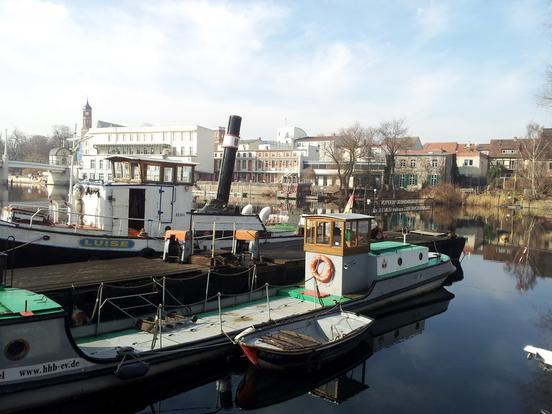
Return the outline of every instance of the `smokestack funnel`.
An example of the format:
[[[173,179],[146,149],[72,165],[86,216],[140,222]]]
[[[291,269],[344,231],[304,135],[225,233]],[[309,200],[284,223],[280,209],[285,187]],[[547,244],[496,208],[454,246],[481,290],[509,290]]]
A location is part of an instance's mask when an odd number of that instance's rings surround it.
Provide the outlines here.
[[[239,136],[242,117],[235,115],[231,115],[229,119],[227,131],[223,141],[223,148],[224,148],[218,184],[216,200],[225,206],[228,204],[234,168],[239,139]]]
[[[223,153],[217,190],[217,196],[205,205],[201,211],[203,213],[213,213],[230,212],[227,207],[229,199],[230,192],[236,156],[238,148],[240,128],[242,117],[235,115],[230,115],[226,134],[223,140]]]

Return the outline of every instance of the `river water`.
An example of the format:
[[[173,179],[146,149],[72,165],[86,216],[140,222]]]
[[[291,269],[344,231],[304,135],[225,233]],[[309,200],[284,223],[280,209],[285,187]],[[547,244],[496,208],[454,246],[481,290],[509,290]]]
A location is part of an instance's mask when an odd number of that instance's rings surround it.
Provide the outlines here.
[[[400,306],[383,310],[378,314],[367,344],[320,372],[295,372],[284,374],[272,374],[253,371],[242,359],[234,359],[223,365],[195,367],[166,377],[144,387],[127,392],[95,397],[85,403],[78,402],[78,412],[203,413],[220,411],[233,412],[251,409],[255,412],[320,413],[332,412],[353,413],[470,413],[474,412],[507,413],[552,413],[552,371],[545,371],[536,360],[527,360],[522,348],[528,344],[552,350],[552,221],[505,209],[435,210],[388,216],[383,219],[387,226],[416,228],[437,231],[453,231],[468,238],[461,265],[462,271],[444,289]],[[276,210],[293,217],[303,210],[336,210],[334,206],[319,205],[304,207],[275,203]],[[20,191],[9,199],[44,200],[44,193]],[[51,412],[74,412],[76,406],[63,406]]]

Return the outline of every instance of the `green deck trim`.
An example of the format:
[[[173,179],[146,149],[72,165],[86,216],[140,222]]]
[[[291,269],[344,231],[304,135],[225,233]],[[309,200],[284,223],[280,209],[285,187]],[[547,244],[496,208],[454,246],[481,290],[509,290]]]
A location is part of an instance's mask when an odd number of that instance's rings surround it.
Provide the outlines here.
[[[111,332],[103,334],[96,336],[91,336],[83,337],[75,339],[75,342],[80,345],[100,340],[106,340],[127,335],[134,334],[141,332],[139,329],[134,328],[130,328],[124,330]]]
[[[378,275],[376,280],[382,280],[399,276],[403,275],[403,274],[435,266],[436,265],[449,260],[449,258],[447,255],[441,254],[441,257],[431,258],[427,261],[429,262],[423,264],[406,268],[393,272],[383,275]]]
[[[277,223],[279,224],[269,225],[265,226],[267,230],[268,230],[275,233],[282,232],[292,231],[296,231],[298,227],[295,225],[290,224],[286,223]]]
[[[416,250],[424,249],[424,247],[407,243],[405,244],[400,242],[388,241],[381,241],[379,242],[375,242],[371,243],[370,248],[372,254],[378,255],[384,253],[407,249]]]
[[[2,287],[0,290],[0,319],[23,318],[23,317],[20,313],[25,311],[25,306],[27,306],[27,311],[29,311],[36,315],[41,315],[53,313],[63,312],[62,307],[56,302],[44,295],[35,293],[24,289],[10,288]]]
[[[319,299],[312,296],[304,295],[300,293],[306,289],[303,287],[292,287],[279,290],[278,294],[292,297],[306,301],[316,303],[320,303],[320,299],[324,306],[334,306],[336,301],[339,303],[347,302],[351,300],[350,298],[344,296],[330,295]]]

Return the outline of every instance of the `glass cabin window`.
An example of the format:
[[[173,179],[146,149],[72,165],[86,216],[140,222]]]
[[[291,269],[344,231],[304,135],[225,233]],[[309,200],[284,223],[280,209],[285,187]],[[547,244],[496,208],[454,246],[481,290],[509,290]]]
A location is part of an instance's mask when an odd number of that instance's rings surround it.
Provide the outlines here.
[[[173,182],[173,168],[171,167],[164,167],[163,172],[163,182],[164,182],[168,183]]]
[[[342,244],[341,239],[343,232],[343,224],[345,223],[339,222],[334,222],[333,235],[333,246],[339,247]]]
[[[140,165],[138,164],[132,166],[132,179],[135,180],[140,180]]]
[[[315,230],[316,222],[315,222],[311,220],[307,220],[306,227],[306,242],[310,244],[314,244],[315,242]]]
[[[159,181],[160,179],[160,166],[154,165],[147,165],[146,174],[146,180],[149,181]]]
[[[177,169],[177,182],[182,183],[192,183],[192,167],[190,166],[178,166]]]
[[[353,247],[357,246],[357,223],[356,221],[352,221],[350,222],[346,222],[345,227],[345,241],[346,247]]]
[[[366,221],[359,221],[358,224],[358,246],[368,246],[369,244],[370,232],[370,225],[369,227],[370,222],[365,220]]]
[[[329,244],[330,240],[331,222],[327,222],[323,221],[317,223],[316,232],[317,232],[316,239],[316,243],[319,244]]]

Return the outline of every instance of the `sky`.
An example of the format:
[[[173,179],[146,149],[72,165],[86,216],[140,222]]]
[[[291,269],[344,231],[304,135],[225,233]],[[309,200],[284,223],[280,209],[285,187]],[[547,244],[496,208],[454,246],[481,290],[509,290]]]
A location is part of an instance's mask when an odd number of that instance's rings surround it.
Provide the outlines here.
[[[226,125],[230,113],[243,116],[241,137],[273,139],[279,126],[298,126],[311,135],[334,133],[357,122],[367,127],[395,118],[405,118],[411,135],[420,136],[423,142],[454,140],[461,142],[485,142],[492,138],[509,138],[523,135],[530,120],[552,127],[552,110],[540,106],[538,98],[544,87],[547,67],[551,64],[552,28],[552,3],[548,0],[507,1],[477,0],[433,1],[396,0],[334,1],[324,0],[282,1],[175,1],[171,0],[85,1],[0,0],[0,130],[17,128],[28,134],[49,134],[53,124],[82,125],[82,107],[88,99],[93,109],[93,122],[101,120],[128,125],[200,125],[210,128]]]

